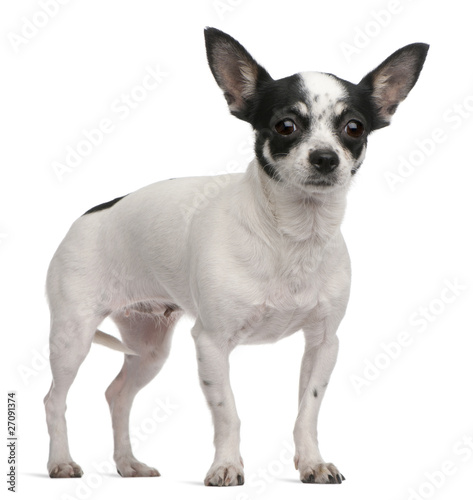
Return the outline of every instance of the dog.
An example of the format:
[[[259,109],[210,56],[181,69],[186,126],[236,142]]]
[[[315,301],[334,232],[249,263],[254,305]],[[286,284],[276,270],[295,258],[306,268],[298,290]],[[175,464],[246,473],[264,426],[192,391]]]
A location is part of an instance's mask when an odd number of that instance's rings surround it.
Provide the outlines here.
[[[48,468],[50,477],[81,477],[82,471],[70,456],[65,417],[67,393],[94,340],[125,353],[123,367],[106,391],[113,426],[115,463],[120,476],[160,476],[157,470],[135,459],[129,438],[129,415],[134,396],[157,375],[167,358],[175,325],[185,312],[196,319],[191,333],[195,342],[200,383],[213,417],[215,457],[203,483],[219,487],[244,484],[243,462],[239,450],[239,420],[229,379],[229,354],[237,345],[274,342],[302,330],[306,341],[300,376],[298,413],[294,429],[295,465],[304,483],[341,483],[344,477],[334,465],[323,460],[317,443],[317,416],[337,357],[338,345],[337,330],[347,307],[351,278],[350,261],[340,227],[345,212],[347,191],[365,156],[368,134],[388,125],[399,103],[404,100],[418,79],[430,46],[417,42],[397,50],[356,85],[328,73],[306,72],[276,80],[235,39],[213,27],[204,30],[208,64],[233,116],[250,123],[255,133],[255,157],[245,172],[213,177],[178,178],[156,183],[93,208],[75,221],[54,255],[49,267],[46,288],[51,313],[50,358],[53,382],[44,400],[50,441]],[[220,188],[192,212],[182,210],[196,195],[204,196],[210,181]],[[97,329],[106,316],[114,319],[123,342]]]

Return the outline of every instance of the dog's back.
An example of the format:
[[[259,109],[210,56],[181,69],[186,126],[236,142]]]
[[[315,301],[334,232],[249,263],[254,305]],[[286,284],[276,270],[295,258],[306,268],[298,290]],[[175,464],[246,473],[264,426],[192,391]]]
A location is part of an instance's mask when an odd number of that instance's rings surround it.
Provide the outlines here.
[[[73,306],[75,296],[82,302],[85,294],[94,308],[98,307],[105,313],[128,304],[160,297],[167,302],[172,301],[173,290],[179,294],[181,303],[183,290],[189,288],[188,277],[190,254],[188,250],[189,232],[196,216],[212,208],[226,193],[242,174],[229,174],[217,177],[198,177],[174,179],[155,183],[127,195],[112,204],[105,203],[87,212],[75,221],[59,246],[50,264],[47,281],[47,294],[53,307],[66,301],[69,309]],[[194,310],[190,297],[185,301],[187,308]],[[51,300],[51,297],[61,297],[61,301]],[[205,227],[195,229],[204,234]]]

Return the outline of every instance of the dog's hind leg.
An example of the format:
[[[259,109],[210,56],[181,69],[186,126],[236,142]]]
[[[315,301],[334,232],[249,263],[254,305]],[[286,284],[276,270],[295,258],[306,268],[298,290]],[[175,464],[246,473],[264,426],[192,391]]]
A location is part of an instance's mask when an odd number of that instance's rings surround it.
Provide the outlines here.
[[[106,398],[109,403],[112,421],[114,440],[114,459],[116,463],[118,473],[124,477],[135,477],[156,476],[160,475],[158,471],[137,460],[133,454],[129,434],[129,420],[131,407],[136,394],[157,375],[167,359],[170,350],[172,334],[175,324],[182,315],[182,311],[178,311],[165,315],[155,315],[132,312],[127,316],[122,313],[112,316],[118,327],[124,342],[130,348],[139,355],[126,355],[122,369],[106,391]]]
[[[83,472],[80,467],[72,460],[69,450],[65,415],[66,407],[66,399],[69,389],[75,378],[79,368],[89,351],[95,331],[102,318],[86,317],[81,314],[71,315],[66,319],[58,318],[52,313],[51,320],[50,349],[50,361],[53,379],[50,390],[44,399],[48,430],[50,437],[50,445],[48,465],[49,477],[56,478],[81,477]]]

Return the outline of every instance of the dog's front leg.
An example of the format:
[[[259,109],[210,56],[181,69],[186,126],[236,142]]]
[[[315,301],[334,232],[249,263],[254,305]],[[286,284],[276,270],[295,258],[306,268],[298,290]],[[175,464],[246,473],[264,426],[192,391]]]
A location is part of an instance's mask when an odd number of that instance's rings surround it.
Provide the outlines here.
[[[205,486],[227,486],[240,485],[244,483],[243,464],[239,451],[240,435],[240,421],[236,409],[233,393],[231,389],[229,377],[229,356],[231,349],[228,344],[217,334],[206,332],[198,320],[192,331],[196,346],[200,383],[211,412],[214,426],[214,435],[215,455],[213,463],[205,479]]]
[[[325,318],[309,328],[305,328],[306,346],[302,362],[300,378],[299,399],[299,409],[294,431],[294,437],[296,449],[295,460],[295,466],[299,471],[302,482],[309,483],[340,483],[344,478],[333,464],[327,463],[323,460],[318,447],[317,430],[318,413],[338,354],[338,339],[333,328],[327,328],[328,322]]]

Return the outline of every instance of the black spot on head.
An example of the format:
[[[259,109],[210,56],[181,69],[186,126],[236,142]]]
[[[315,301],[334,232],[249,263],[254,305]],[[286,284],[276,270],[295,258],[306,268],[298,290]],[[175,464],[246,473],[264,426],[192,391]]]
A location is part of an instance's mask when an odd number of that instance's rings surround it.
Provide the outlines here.
[[[208,386],[212,385],[212,382],[207,380],[202,380],[202,382],[204,386]]]
[[[307,96],[304,90],[301,78],[298,74],[283,79],[266,82],[261,87],[258,98],[255,103],[249,120],[256,132],[255,151],[256,156],[261,166],[268,176],[274,179],[280,180],[275,167],[263,151],[265,143],[269,140],[269,150],[271,155],[275,160],[280,156],[286,156],[291,149],[302,141],[304,137],[304,131],[308,129],[310,122],[310,118],[302,113],[298,108],[297,104],[301,102],[307,104]],[[298,128],[295,133],[289,136],[282,136],[275,131],[275,124],[287,118],[293,120]]]
[[[216,405],[219,407],[223,407],[224,406],[224,402],[222,402],[224,401],[220,402]]]
[[[318,397],[318,394],[317,389],[314,389],[313,391],[313,395],[314,397]]]
[[[354,160],[357,160],[361,155],[367,143],[367,138],[369,134],[375,127],[376,113],[373,107],[370,96],[366,92],[364,88],[341,79],[333,75],[330,75],[338,81],[345,89],[347,96],[343,101],[344,109],[340,115],[334,116],[332,121],[334,130],[338,133],[342,146],[350,153]],[[344,131],[347,124],[352,119],[360,121],[363,124],[365,131],[362,137],[358,138],[350,138]],[[356,173],[360,165],[358,165],[351,173]]]
[[[361,166],[361,163],[357,165],[351,170],[351,175],[355,175]]]
[[[84,215],[100,211],[106,209],[110,208],[122,199],[127,195],[120,197],[119,197],[107,202],[103,203],[92,208],[83,214]]]
[[[368,133],[383,126],[379,121],[378,110],[372,98],[373,88],[365,81],[360,82],[360,84],[356,85],[332,75],[336,78],[341,85],[343,85],[347,92],[348,96],[346,100],[348,107],[361,113],[366,121],[365,125]]]

